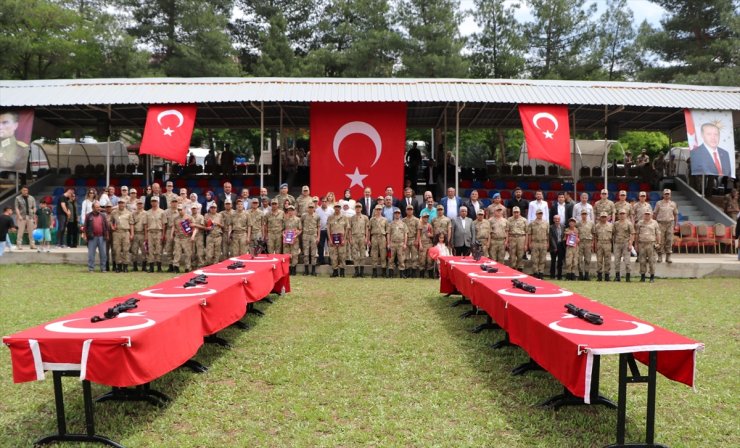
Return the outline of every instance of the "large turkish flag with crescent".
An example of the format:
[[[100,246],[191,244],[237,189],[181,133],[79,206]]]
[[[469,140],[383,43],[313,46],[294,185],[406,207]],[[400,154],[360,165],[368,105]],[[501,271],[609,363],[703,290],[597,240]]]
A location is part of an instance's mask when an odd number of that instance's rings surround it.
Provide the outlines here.
[[[526,141],[529,158],[547,161],[571,169],[571,148],[567,105],[526,105],[520,104],[518,107]]]
[[[185,164],[189,148],[196,115],[197,106],[180,104],[176,105],[157,105],[149,106],[146,123],[139,153],[155,155],[178,163]]]
[[[311,189],[314,194],[323,195],[331,190],[339,199],[346,188],[351,189],[353,197],[359,197],[365,187],[370,187],[374,193],[382,193],[388,185],[400,192],[403,185],[407,104],[399,102],[391,103],[312,103],[310,114],[310,161]]]

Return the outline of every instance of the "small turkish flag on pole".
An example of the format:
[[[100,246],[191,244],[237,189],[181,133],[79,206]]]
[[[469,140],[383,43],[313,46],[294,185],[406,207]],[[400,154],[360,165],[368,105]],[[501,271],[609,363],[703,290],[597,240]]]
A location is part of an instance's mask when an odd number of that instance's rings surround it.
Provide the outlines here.
[[[523,105],[518,106],[530,159],[536,159],[551,162],[571,170],[571,154],[570,137],[567,106],[561,105]]]
[[[155,155],[185,165],[195,120],[197,105],[161,105],[149,106],[146,123],[139,153]]]

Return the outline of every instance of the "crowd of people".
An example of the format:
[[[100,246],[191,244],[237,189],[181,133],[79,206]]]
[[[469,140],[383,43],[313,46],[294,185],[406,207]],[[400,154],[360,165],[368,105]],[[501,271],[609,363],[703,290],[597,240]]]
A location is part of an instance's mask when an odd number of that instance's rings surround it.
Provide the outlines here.
[[[616,202],[610,201],[607,190],[601,190],[599,199],[592,204],[588,193],[581,193],[578,203],[563,191],[552,204],[545,201],[540,190],[531,202],[522,197],[522,189],[516,188],[505,204],[497,193],[490,204],[483,204],[475,190],[464,200],[450,187],[445,196],[436,200],[430,190],[423,193],[421,202],[410,187],[405,188],[402,197],[396,197],[390,186],[378,197],[368,188],[355,200],[347,189],[339,200],[332,191],[321,197],[311,195],[309,186],[303,186],[297,198],[289,194],[288,184],[281,184],[279,194],[271,198],[263,187],[259,196],[250,197],[248,188],[237,194],[229,182],[223,183],[223,193],[206,192],[202,197],[182,187],[175,193],[173,182],[167,181],[163,192],[156,182],[139,194],[134,188],[108,186],[99,192],[90,187],[78,210],[74,189],[69,187],[56,203],[57,245],[75,247],[80,235],[88,244],[88,270],[93,272],[96,251],[100,259],[100,270],[162,272],[188,271],[253,251],[258,246],[270,253],[291,254],[291,273],[296,275],[299,263],[303,265],[303,275],[316,275],[316,265],[331,264],[332,277],[344,277],[349,265],[355,277],[435,278],[436,258],[440,255],[469,255],[474,248],[484,255],[521,271],[529,253],[534,277],[544,278],[548,254],[550,278],[589,281],[594,273],[597,281],[631,281],[631,256],[638,256],[640,280],[654,279],[654,263],[671,263],[673,232],[678,220],[678,208],[667,188],[653,210],[645,192],[640,192],[637,201],[628,202],[626,191],[618,192]],[[24,232],[29,234],[30,249],[36,249],[32,231],[42,229],[47,252],[54,220],[46,200],[37,204],[24,185],[13,209],[3,214],[15,215],[19,250]]]

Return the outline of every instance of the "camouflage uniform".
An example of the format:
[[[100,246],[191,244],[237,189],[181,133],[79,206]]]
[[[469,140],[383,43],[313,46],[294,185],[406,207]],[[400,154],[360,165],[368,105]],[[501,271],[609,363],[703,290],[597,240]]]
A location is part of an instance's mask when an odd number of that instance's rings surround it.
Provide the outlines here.
[[[433,238],[434,236],[431,224],[424,224],[423,219],[419,226],[419,247],[420,245],[419,254],[419,267],[423,270],[429,270],[430,278],[432,274],[431,271],[435,266],[435,262],[428,254],[429,249],[433,246]]]
[[[302,229],[301,219],[296,216],[285,217],[284,222],[284,232],[293,231],[294,233],[293,243],[288,244],[284,237],[283,242],[283,248],[282,253],[291,255],[290,263],[291,267],[296,267],[298,263],[298,256],[300,252],[300,244],[299,233]]]
[[[146,253],[145,244],[146,237],[145,230],[147,223],[147,214],[142,207],[141,211],[133,211],[134,229],[134,235],[130,250],[132,261],[135,265],[139,263],[145,262]],[[144,269],[144,263],[141,268]]]
[[[408,217],[408,216],[401,219],[406,225],[408,229],[408,236],[406,252],[406,264],[409,269],[418,269],[419,265],[419,252],[416,238],[420,224],[421,224],[420,219],[414,216]]]
[[[490,236],[492,229],[491,223],[488,219],[477,220],[477,219],[473,222],[475,229],[475,233],[477,241],[481,244],[482,252],[483,257],[489,257]]]
[[[447,217],[438,215],[431,224],[433,226],[434,234],[444,233],[445,239],[446,244],[450,245],[450,230],[452,225],[451,220]]]
[[[317,253],[318,233],[320,226],[320,217],[315,213],[307,213],[302,214],[301,222],[303,230],[302,237],[302,243],[303,261],[306,268],[310,265],[315,269],[318,254]]]
[[[489,220],[491,223],[491,242],[489,248],[489,253],[491,258],[496,261],[502,263],[504,262],[506,249],[505,244],[508,231],[508,221],[503,217],[499,219],[493,218]]]
[[[579,230],[580,241],[578,249],[578,260],[579,272],[582,276],[582,279],[587,279],[590,274],[590,265],[593,249],[593,231],[594,223],[587,219],[584,223],[583,219],[577,223],[577,227]]]
[[[301,195],[296,199],[296,203],[295,205],[296,209],[296,213],[298,217],[302,217],[304,213],[307,213],[308,205],[312,203],[312,196],[308,195],[308,196]]]
[[[677,204],[673,201],[664,199],[658,201],[655,206],[654,217],[660,228],[660,239],[661,245],[658,249],[658,262],[660,262],[664,253],[666,257],[666,262],[671,263],[670,257],[672,253],[673,233],[678,214]]]
[[[181,264],[185,264],[185,272],[191,271],[192,247],[192,235],[195,230],[191,227],[190,233],[186,233],[183,227],[184,221],[191,225],[191,219],[187,214],[182,217],[178,216],[174,221],[174,239],[173,266],[178,269]]]
[[[619,215],[620,211],[624,210],[626,213],[628,219],[634,221],[633,208],[629,202],[620,200],[614,203],[615,211],[615,217]],[[600,215],[597,214],[596,217],[597,221]]]
[[[220,260],[220,256],[222,244],[223,232],[223,221],[224,215],[220,213],[209,213],[206,216],[206,227],[207,231],[206,244],[206,264],[210,265],[216,263]],[[207,229],[211,226],[210,230]]]
[[[548,250],[549,234],[549,227],[548,223],[540,218],[535,220],[528,224],[527,229],[527,234],[529,237],[530,244],[529,245],[532,257],[533,273],[537,275],[540,274],[544,274],[545,263]]]
[[[367,248],[366,242],[369,223],[369,218],[365,215],[361,213],[357,213],[349,219],[351,230],[351,258],[355,265],[361,264],[364,260]]]
[[[332,267],[333,270],[344,269],[347,252],[346,234],[349,230],[349,222],[348,218],[342,215],[335,209],[335,213],[328,218],[327,223],[327,230],[329,241],[329,256],[331,257]],[[341,244],[338,245],[334,244],[334,235],[341,235]]]
[[[594,218],[598,217],[602,212],[606,212],[608,216],[608,220],[612,221],[616,211],[615,204],[611,200],[604,198],[606,199],[601,199],[596,202],[593,207],[594,214]]]
[[[403,221],[394,219],[389,225],[388,231],[390,242],[390,257],[388,261],[388,268],[392,270],[396,267],[401,271],[405,270],[406,248],[405,244],[409,233],[408,228]],[[393,264],[395,259],[398,263]]]
[[[205,252],[204,238],[205,217],[201,213],[197,212],[191,215],[192,225],[196,228],[198,228],[198,233],[195,238],[193,246],[193,259],[195,267],[201,267],[205,265]]]
[[[266,216],[265,219],[267,231],[267,236],[268,252],[272,254],[281,253],[282,233],[284,226],[284,218],[285,216],[283,211],[278,209],[274,214],[271,210]]]
[[[230,233],[226,232],[223,237],[222,235],[221,242],[221,252],[220,256],[219,261],[222,261],[230,257]],[[221,216],[221,222],[225,229],[230,229],[232,219],[235,214],[236,213],[234,209],[229,210],[223,210],[219,213]]]
[[[638,259],[640,266],[641,281],[643,276],[648,272],[653,279],[655,272],[655,268],[654,264],[655,258],[655,245],[660,242],[661,234],[662,230],[656,221],[652,219],[646,223],[643,219],[637,222],[635,232],[637,236],[639,254]]]
[[[381,216],[374,216],[370,219],[369,223],[371,243],[370,246],[370,254],[373,266],[374,269],[379,268],[384,269],[386,266],[387,242],[388,222],[385,217]]]
[[[134,220],[133,216],[125,206],[123,210],[116,208],[111,214],[111,221],[116,224],[112,234],[114,258],[118,264],[128,265],[129,261],[130,246],[132,238],[132,229],[134,224]]]
[[[567,227],[565,231],[566,250],[565,259],[565,267],[566,275],[571,277],[571,279],[575,279],[575,274],[578,269],[578,242],[574,247],[567,244],[568,239],[570,235],[574,234],[577,236],[579,232],[578,228],[573,228]]]
[[[165,213],[165,241],[163,245],[162,260],[162,264],[174,265],[174,240],[171,236],[171,230],[175,224],[175,222],[179,217],[178,211],[170,208]]]
[[[150,272],[152,269],[151,263],[157,262],[161,265],[162,246],[166,217],[165,211],[159,207],[156,211],[153,208],[146,212],[147,235],[148,251],[148,261],[150,264]]]
[[[232,257],[236,257],[245,254],[249,251],[247,238],[248,222],[248,214],[242,210],[238,210],[232,215],[230,224],[231,247],[230,252]]]
[[[278,201],[278,209],[282,211],[284,206],[284,203],[286,199],[288,200],[290,205],[296,206],[296,198],[289,194],[279,194],[272,199]]]
[[[597,264],[596,268],[598,277],[600,280],[602,278],[602,274],[606,274],[608,281],[611,270],[612,241],[613,239],[613,224],[608,222],[604,223],[599,222],[593,227],[592,234],[596,241],[596,248]]]
[[[621,265],[624,263],[625,269],[625,274],[630,274],[631,270],[630,255],[630,246],[634,236],[635,232],[632,221],[626,220],[618,220],[613,224],[614,246],[614,258],[615,280],[620,278]]]
[[[263,237],[263,233],[265,224],[265,215],[258,209],[251,208],[247,213],[248,217],[249,233],[249,243],[252,244],[256,243],[256,241]]]
[[[524,266],[523,257],[524,256],[527,222],[526,218],[521,216],[517,218],[513,216],[507,219],[507,226],[509,249],[510,267],[517,270],[522,271]]]
[[[643,202],[638,201],[632,206],[632,210],[631,215],[633,219],[633,223],[635,224],[643,218],[645,211],[653,212],[652,207],[647,200]]]

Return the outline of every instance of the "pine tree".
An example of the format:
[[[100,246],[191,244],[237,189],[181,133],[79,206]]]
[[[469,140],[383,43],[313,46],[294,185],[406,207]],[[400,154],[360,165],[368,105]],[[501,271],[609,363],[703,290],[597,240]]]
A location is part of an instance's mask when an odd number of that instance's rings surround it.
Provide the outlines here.
[[[261,33],[261,54],[258,60],[254,65],[252,73],[256,76],[269,77],[273,76],[280,77],[284,77],[297,76],[301,74],[299,62],[290,46],[287,35],[286,28],[286,22],[282,14],[278,12],[270,19],[269,29]]]
[[[525,43],[522,35],[522,26],[514,16],[515,9],[519,8],[519,3],[507,6],[505,0],[475,0],[475,9],[471,12],[481,30],[472,37],[471,71],[474,77],[487,78],[516,78],[523,76]]]
[[[636,54],[635,39],[636,33],[633,26],[634,18],[632,10],[627,5],[626,0],[607,0],[605,11],[599,21],[598,37],[601,47],[603,66],[607,79],[611,81],[629,79],[634,75],[635,69]]]

